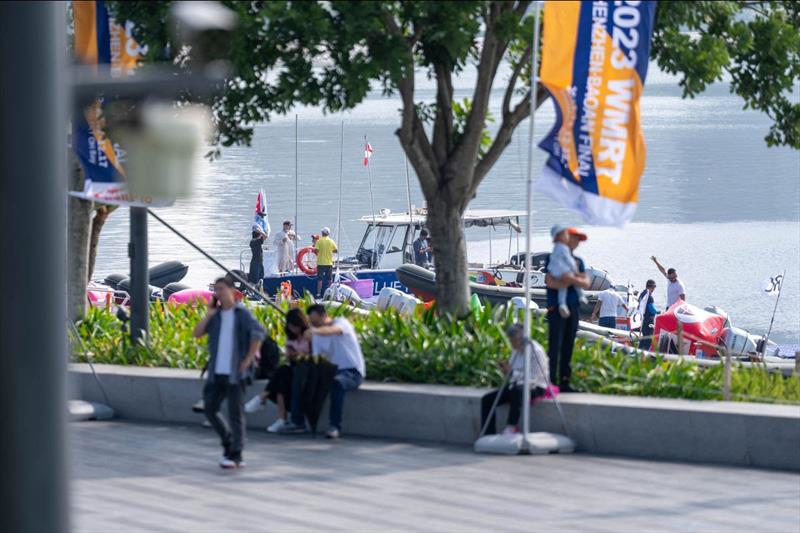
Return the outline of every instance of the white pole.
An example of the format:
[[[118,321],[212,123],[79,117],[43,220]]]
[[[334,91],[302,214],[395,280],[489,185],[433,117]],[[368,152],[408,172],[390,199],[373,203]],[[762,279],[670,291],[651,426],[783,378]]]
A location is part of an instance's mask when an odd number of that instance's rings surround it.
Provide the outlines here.
[[[768,331],[764,339],[764,343],[762,349],[762,359],[766,355],[767,345],[768,340],[771,333],[778,304],[783,288],[785,281],[786,270],[784,268],[783,274],[781,278],[780,286],[773,311]]]
[[[337,216],[337,227],[336,242],[337,250],[341,245],[340,234],[341,236],[341,219],[342,203],[343,167],[343,154],[344,122],[341,120],[340,133],[340,162],[339,185],[339,194]],[[338,283],[340,280],[339,253],[337,251],[336,274],[335,282]]]
[[[366,164],[368,171],[369,186],[371,210],[372,215],[373,229],[375,236],[375,244],[371,260],[370,268],[375,268],[375,257],[379,263],[380,259],[381,258],[377,257],[378,251],[377,249],[378,245],[377,239],[378,235],[374,205],[374,200],[372,182],[372,178],[370,160],[372,158],[366,158]],[[367,135],[364,136],[365,146],[365,157],[368,144]]]
[[[530,278],[531,261],[532,203],[533,173],[534,139],[534,122],[537,98],[537,84],[540,2],[534,1],[534,27],[532,47],[532,67],[530,79],[530,113],[526,199],[526,210],[525,261],[524,281],[525,301],[526,307],[524,317],[525,353],[523,391],[523,451],[529,451],[529,443],[527,437],[530,430],[530,389],[529,385],[531,370],[530,366],[531,350],[530,333],[531,329],[531,313],[529,308],[531,295]]]
[[[415,228],[413,220],[413,213],[411,200],[410,183],[408,163],[408,159],[404,153],[405,172],[406,180],[407,198],[409,215],[410,225],[410,237],[412,244],[411,257],[412,255],[412,262],[414,262],[413,240],[415,233]],[[406,247],[404,244],[403,257],[403,263],[405,263],[406,251]]]
[[[295,198],[294,227],[296,234],[299,230],[298,225],[298,200],[299,178],[298,151],[299,135],[298,116],[296,113],[295,118]]]

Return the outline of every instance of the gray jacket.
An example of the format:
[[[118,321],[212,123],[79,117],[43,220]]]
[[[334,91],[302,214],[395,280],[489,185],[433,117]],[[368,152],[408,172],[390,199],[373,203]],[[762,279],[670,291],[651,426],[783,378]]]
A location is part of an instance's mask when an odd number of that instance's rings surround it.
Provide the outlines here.
[[[229,374],[231,382],[235,383],[240,379],[252,378],[252,369],[248,369],[245,374],[240,375],[238,369],[242,362],[246,358],[250,343],[254,340],[263,340],[266,331],[249,310],[240,303],[237,303],[234,309],[235,313],[234,327],[235,333],[234,357],[232,359],[232,367]],[[208,372],[208,380],[213,380],[215,376],[215,365],[220,333],[221,321],[221,313],[217,312],[206,325],[206,333],[208,337],[208,343],[209,359],[207,368]]]

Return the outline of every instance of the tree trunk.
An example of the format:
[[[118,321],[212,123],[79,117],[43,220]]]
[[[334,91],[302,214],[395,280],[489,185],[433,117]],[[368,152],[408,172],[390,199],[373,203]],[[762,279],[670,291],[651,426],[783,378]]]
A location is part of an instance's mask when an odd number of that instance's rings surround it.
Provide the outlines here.
[[[436,268],[436,295],[437,307],[440,312],[451,314],[458,317],[464,316],[468,312],[470,294],[468,281],[466,244],[462,219],[462,212],[457,204],[438,197],[432,201],[428,200],[427,226],[430,231]]]
[[[91,217],[91,202],[69,196],[68,202],[67,287],[67,300],[68,318],[72,321],[77,321],[84,317],[87,303],[86,288],[88,277],[88,254],[89,232]],[[70,180],[70,190],[83,190],[83,173],[77,161],[73,159]]]
[[[106,205],[101,205],[96,211],[91,223],[91,231],[89,243],[88,254],[87,281],[91,281],[96,263],[96,259],[100,235],[108,216],[116,209],[116,206]]]

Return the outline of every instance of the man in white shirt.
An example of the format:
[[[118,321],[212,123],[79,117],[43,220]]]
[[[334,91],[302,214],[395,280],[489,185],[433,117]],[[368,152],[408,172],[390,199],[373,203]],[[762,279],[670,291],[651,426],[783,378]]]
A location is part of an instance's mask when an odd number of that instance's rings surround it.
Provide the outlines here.
[[[330,414],[330,425],[325,437],[335,439],[340,438],[345,392],[359,388],[366,375],[365,361],[354,329],[347,319],[340,317],[333,319],[327,315],[326,308],[318,303],[309,307],[307,313],[312,326],[310,331],[313,336],[312,345],[312,351],[314,355],[325,355],[331,363],[338,366],[331,391]]]
[[[593,322],[599,318],[598,325],[602,327],[611,328],[617,328],[616,321],[618,315],[618,311],[621,307],[626,313],[628,309],[626,304],[618,293],[613,288],[609,288],[597,294],[597,301],[594,307],[591,318]]]
[[[234,284],[228,277],[216,279],[214,286],[214,296],[209,303],[206,315],[198,322],[193,331],[193,335],[196,339],[208,334],[209,361],[207,366],[208,376],[203,389],[204,409],[207,418],[220,437],[223,448],[223,455],[219,462],[220,468],[231,469],[245,466],[242,455],[245,432],[243,402],[245,385],[252,376],[252,368],[259,353],[265,331],[249,310],[236,302]],[[229,426],[219,412],[221,404],[227,398]]]
[[[279,272],[284,272],[292,269],[294,253],[294,244],[297,240],[297,235],[292,229],[292,224],[290,220],[284,220],[282,230],[276,233],[273,243],[277,254],[277,263]]]
[[[499,363],[501,369],[506,375],[510,374],[508,385],[504,388],[495,390],[485,395],[481,400],[482,414],[482,427],[486,420],[497,397],[499,394],[498,406],[508,402],[509,408],[506,427],[502,434],[517,433],[522,406],[524,380],[525,346],[524,327],[520,324],[514,324],[505,331],[514,351],[508,361]],[[531,351],[530,376],[531,398],[542,397],[548,385],[547,374],[549,367],[549,362],[545,351],[539,343],[531,340]],[[496,434],[495,416],[493,412],[485,434]]]
[[[660,264],[655,256],[651,256],[651,260],[655,263],[660,272],[668,279],[667,292],[667,309],[679,300],[686,301],[686,292],[684,284],[678,279],[677,273],[674,268],[665,269],[663,265]]]

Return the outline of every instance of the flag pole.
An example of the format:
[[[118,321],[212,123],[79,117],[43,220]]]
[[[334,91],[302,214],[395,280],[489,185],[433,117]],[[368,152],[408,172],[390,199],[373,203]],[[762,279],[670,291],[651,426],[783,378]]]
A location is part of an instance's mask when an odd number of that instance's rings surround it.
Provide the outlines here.
[[[413,234],[413,213],[411,201],[410,182],[409,174],[408,159],[404,153],[405,172],[406,182],[407,196],[407,200],[409,212],[409,216],[412,228],[412,236]]]
[[[766,354],[768,340],[773,326],[774,320],[776,313],[779,300],[782,292],[783,286],[785,281],[786,269],[784,269],[781,279],[780,285],[769,326],[768,331],[764,339],[762,350],[762,360]]]
[[[534,1],[534,29],[533,33],[530,84],[530,113],[526,199],[525,265],[524,276],[524,283],[525,309],[524,318],[525,352],[522,408],[523,418],[523,431],[522,452],[527,454],[530,450],[530,443],[527,438],[530,431],[530,392],[531,356],[531,313],[530,309],[531,287],[531,247],[533,171],[534,143],[534,125],[537,97],[537,85],[539,34],[540,2]]]
[[[371,167],[370,162],[371,157],[367,157],[367,152],[368,142],[366,134],[364,137],[365,145],[365,160],[368,172],[369,186],[371,210],[372,216],[373,230],[375,233],[376,238],[375,245],[375,249],[370,259],[370,268],[375,268],[375,258],[377,254],[377,230],[373,191]]]
[[[298,116],[296,113],[295,118],[295,198],[294,221],[295,233],[299,232],[298,221],[298,201],[299,195],[298,191],[299,187],[299,164],[298,151],[299,135]]]

